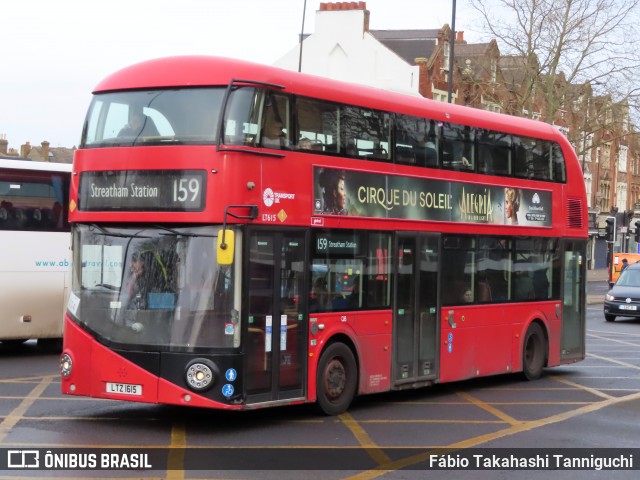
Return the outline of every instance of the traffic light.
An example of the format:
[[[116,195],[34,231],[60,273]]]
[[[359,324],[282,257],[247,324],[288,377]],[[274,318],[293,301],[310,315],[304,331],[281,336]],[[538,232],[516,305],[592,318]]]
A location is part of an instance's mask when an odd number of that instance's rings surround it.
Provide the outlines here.
[[[637,220],[635,223],[635,239],[636,243],[640,244],[640,220]]]
[[[605,219],[606,224],[605,228],[606,236],[605,234],[606,241],[615,243],[616,239],[616,217],[610,216]]]

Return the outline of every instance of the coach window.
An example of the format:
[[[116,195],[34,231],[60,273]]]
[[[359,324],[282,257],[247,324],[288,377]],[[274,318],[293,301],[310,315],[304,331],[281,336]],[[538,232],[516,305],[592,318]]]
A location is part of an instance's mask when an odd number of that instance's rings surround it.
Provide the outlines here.
[[[391,250],[391,235],[387,233],[370,233],[368,238],[367,259],[363,281],[363,290],[366,294],[364,301],[367,308],[388,308],[391,303],[390,259],[388,254]]]
[[[260,123],[260,110],[258,106],[261,102],[263,95],[263,91],[253,88],[245,87],[232,90],[226,110],[226,115],[224,121],[224,134],[223,143],[230,145],[237,145],[256,146],[258,139],[258,127]]]
[[[519,266],[524,266],[531,280],[533,292],[529,299],[542,300],[547,300],[559,297],[560,280],[559,275],[560,255],[558,245],[558,241],[554,239],[546,239],[526,238],[516,240],[516,264]]]
[[[398,115],[395,120],[395,159],[396,163],[412,165],[416,164],[416,145],[418,144],[419,130],[419,124],[424,121],[420,118],[401,115]]]
[[[443,305],[457,305],[474,302],[476,297],[475,288],[475,273],[476,269],[475,252],[475,238],[462,236],[445,236],[442,260],[442,288],[443,296],[442,301]]]
[[[511,246],[512,242],[507,239],[492,237],[480,237],[478,241],[479,247],[478,251],[477,272],[477,285],[476,289],[478,293],[477,297],[479,302],[503,302],[509,299],[508,278],[510,262],[512,251]]]
[[[390,140],[390,115],[387,113],[349,106],[343,106],[340,112],[340,139],[341,143],[340,150],[348,156],[364,158],[374,160],[387,161],[391,159],[389,146]]]
[[[290,122],[289,99],[286,95],[278,94],[268,90],[244,87],[232,90],[227,106],[224,124],[224,143],[231,145],[242,145],[254,147],[279,148],[288,148],[290,144]]]
[[[260,146],[268,148],[284,149],[290,147],[290,128],[289,105],[289,100],[287,96],[267,91],[264,97],[264,106],[261,120],[260,139]]]
[[[553,179],[554,181],[563,183],[566,182],[566,171],[564,155],[563,156],[562,150],[559,144],[553,142],[551,146],[552,157]]]
[[[509,175],[511,172],[511,162],[512,142],[511,135],[503,133],[480,129],[478,132],[478,160],[479,172],[491,175]]]
[[[61,231],[69,231],[67,216],[68,212],[63,206],[68,195],[68,180],[64,173],[58,172],[42,172],[34,171],[27,175],[14,174],[4,169],[3,178],[0,182],[0,230]]]
[[[325,231],[317,231],[314,235],[311,270],[310,312],[317,312],[389,308],[390,302],[389,254],[391,241],[391,234],[344,231]]]
[[[557,248],[555,242],[547,239],[525,238],[517,238],[515,242],[515,260],[513,264],[512,283],[512,299],[516,301],[541,300],[551,299],[553,295],[553,262]]]
[[[442,166],[445,168],[463,171],[474,171],[474,129],[468,126],[446,123],[442,127],[442,155],[443,161]]]
[[[337,143],[338,106],[327,102],[322,102],[298,97],[296,100],[296,117],[298,132],[297,148],[302,151],[309,150],[314,152],[337,153]]]
[[[521,137],[514,137],[514,149],[515,153],[514,168],[514,173],[516,177],[540,180],[550,180],[552,151],[551,150],[551,142],[543,140]]]
[[[437,167],[438,163],[438,149],[439,139],[437,134],[438,128],[435,121],[411,116],[400,115],[396,117],[395,128],[395,157],[397,163],[408,164],[425,167]]]

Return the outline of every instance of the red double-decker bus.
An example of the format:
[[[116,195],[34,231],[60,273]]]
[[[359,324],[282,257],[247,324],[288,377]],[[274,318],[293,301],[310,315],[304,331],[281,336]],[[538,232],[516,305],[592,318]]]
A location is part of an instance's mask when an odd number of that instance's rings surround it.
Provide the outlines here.
[[[255,64],[213,57],[175,57],[144,62],[124,69],[103,80],[95,89],[74,163],[70,203],[73,238],[73,280],[66,321],[61,368],[63,393],[112,399],[230,409],[316,402],[325,413],[336,414],[347,409],[356,395],[413,388],[495,374],[522,372],[529,379],[540,377],[544,368],[575,362],[585,357],[585,250],[587,238],[587,204],[580,166],[570,144],[556,128],[547,124],[334,81]]]

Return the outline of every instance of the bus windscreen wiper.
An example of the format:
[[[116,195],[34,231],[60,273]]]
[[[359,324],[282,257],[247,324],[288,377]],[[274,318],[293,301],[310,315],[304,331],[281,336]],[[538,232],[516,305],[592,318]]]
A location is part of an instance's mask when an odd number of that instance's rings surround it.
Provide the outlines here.
[[[203,237],[215,238],[217,235],[191,233],[185,232],[181,232],[172,228],[157,224],[152,227],[167,231],[172,235],[179,236],[190,237],[194,238]],[[166,233],[160,235],[167,235]]]
[[[90,227],[94,228],[100,232],[100,235],[117,237],[124,238],[153,238],[150,236],[141,235],[138,233],[129,234],[121,233],[116,233],[110,232],[103,227],[97,224],[93,223],[94,224],[90,224],[89,223]]]

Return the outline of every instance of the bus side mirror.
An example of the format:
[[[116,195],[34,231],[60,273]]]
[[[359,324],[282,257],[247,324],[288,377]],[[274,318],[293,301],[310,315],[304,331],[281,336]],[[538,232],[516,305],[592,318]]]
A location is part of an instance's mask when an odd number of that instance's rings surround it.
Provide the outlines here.
[[[219,230],[217,238],[217,247],[216,251],[217,255],[217,261],[219,265],[230,265],[233,263],[235,243],[235,231],[226,229],[228,230]]]

